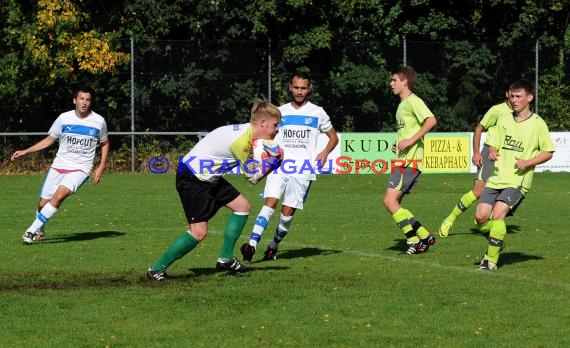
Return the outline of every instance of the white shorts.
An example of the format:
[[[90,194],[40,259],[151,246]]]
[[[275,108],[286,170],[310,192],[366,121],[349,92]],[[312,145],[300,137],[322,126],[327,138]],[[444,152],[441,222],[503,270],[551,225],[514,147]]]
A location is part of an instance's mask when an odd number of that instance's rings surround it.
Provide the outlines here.
[[[264,199],[269,197],[279,199],[283,195],[284,195],[282,204],[297,209],[303,209],[303,204],[307,197],[311,182],[311,180],[295,176],[277,173],[278,174],[273,173],[267,177],[264,192]]]
[[[68,188],[71,192],[71,194],[75,193],[83,184],[90,176],[84,172],[80,171],[75,171],[71,172],[61,173],[51,167],[47,175],[45,180],[41,189],[40,196],[43,199],[51,199],[54,195],[59,185],[60,186],[64,186]]]

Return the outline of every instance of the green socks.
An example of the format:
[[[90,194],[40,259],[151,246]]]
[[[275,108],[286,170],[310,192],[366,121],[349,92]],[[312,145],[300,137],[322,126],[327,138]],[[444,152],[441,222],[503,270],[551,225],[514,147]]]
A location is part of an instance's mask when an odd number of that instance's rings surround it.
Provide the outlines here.
[[[188,230],[172,242],[159,261],[152,266],[152,270],[164,270],[177,260],[181,258],[192,250],[200,242],[194,238]]]
[[[457,217],[458,217],[466,210],[475,202],[477,201],[477,198],[472,190],[470,190],[470,191],[464,194],[460,199],[449,216],[446,218],[452,223],[454,223]]]
[[[406,236],[408,242],[417,243],[420,239],[416,233],[413,225],[414,221],[416,221],[412,213],[406,209],[400,207],[392,216],[393,220]]]
[[[222,249],[220,254],[220,258],[226,260],[232,260],[234,257],[233,252],[235,245],[238,240],[247,221],[249,213],[239,212],[233,212],[230,216],[226,225],[224,235],[224,239]]]
[[[476,222],[476,225],[480,232],[485,233],[489,232],[492,230],[493,224],[493,220],[489,220],[491,219],[488,220],[482,224],[477,224]]]
[[[499,258],[499,253],[502,248],[504,244],[504,239],[506,235],[506,225],[504,220],[494,220],[490,232],[489,240],[489,244],[487,252],[487,257],[489,261],[496,264]]]

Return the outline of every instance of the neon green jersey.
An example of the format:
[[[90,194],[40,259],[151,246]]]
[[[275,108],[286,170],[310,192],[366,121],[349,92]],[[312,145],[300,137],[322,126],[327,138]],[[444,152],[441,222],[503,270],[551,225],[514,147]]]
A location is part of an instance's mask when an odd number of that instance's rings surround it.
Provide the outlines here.
[[[228,125],[217,128],[208,134],[195,145],[182,159],[182,164],[186,166],[195,176],[201,180],[209,182],[215,182],[221,177],[229,172],[248,174],[244,166],[248,160],[252,158],[252,129],[249,123],[243,124]]]
[[[421,128],[425,120],[430,117],[433,117],[433,114],[421,98],[412,93],[412,94],[402,101],[400,103],[396,111],[397,131],[397,142],[410,138],[416,134]],[[415,160],[418,168],[421,171],[424,154],[424,147],[423,138],[407,149],[397,153],[397,158],[406,160],[406,166],[410,163],[415,163],[410,161]]]
[[[532,116],[521,122],[515,121],[514,117],[499,117],[496,126],[491,128],[486,142],[488,145],[499,149],[499,157],[495,162],[495,166],[493,172],[486,185],[491,188],[500,189],[509,187],[521,189],[524,195],[530,190],[534,171],[534,167],[522,171],[516,168],[515,163],[518,158],[527,160],[533,158],[541,152],[554,152],[555,148],[549,133],[548,127],[542,118],[535,113]]]
[[[502,116],[511,117],[513,111],[508,104],[505,100],[505,102],[492,106],[485,114],[479,123],[487,130],[496,125],[498,118]],[[484,144],[489,144],[486,140]]]

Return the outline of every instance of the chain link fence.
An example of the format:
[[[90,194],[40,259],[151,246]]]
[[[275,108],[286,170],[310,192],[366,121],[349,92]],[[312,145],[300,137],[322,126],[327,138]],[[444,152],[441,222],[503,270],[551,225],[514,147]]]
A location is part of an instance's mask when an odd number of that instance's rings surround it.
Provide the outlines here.
[[[161,151],[185,151],[204,133],[220,125],[247,121],[252,100],[257,96],[265,96],[278,105],[288,99],[287,86],[289,77],[294,67],[283,63],[288,52],[286,42],[232,41],[222,48],[199,45],[192,41],[135,42],[129,40],[123,42],[123,46],[130,49],[133,63],[113,76],[113,103],[108,103],[109,95],[97,95],[93,109],[106,118],[115,156],[125,156],[116,169],[144,170],[145,158]],[[389,88],[389,71],[402,64],[415,66],[421,78],[438,83],[447,80],[449,93],[442,95],[436,90],[422,90],[418,92],[428,103],[438,117],[463,131],[469,130],[489,106],[500,100],[509,82],[530,71],[534,76],[523,76],[538,83],[538,59],[554,52],[541,52],[537,43],[525,43],[523,47],[505,50],[494,44],[480,44],[402,41],[402,46],[394,47],[378,42],[357,43],[335,42],[326,56],[301,64],[310,67],[316,92],[312,97],[315,102],[323,106],[339,131],[375,132],[391,130],[393,115],[397,102]],[[18,106],[0,105],[0,138],[3,143],[3,158],[16,148],[27,147],[45,135],[51,124],[60,113],[73,108],[71,90],[68,98],[52,104],[56,107]],[[460,121],[452,109],[444,105],[455,105],[459,99],[472,92],[462,87],[463,77],[468,74],[478,74],[481,95],[465,120]],[[453,55],[465,54],[465,50],[481,55],[481,64],[468,72],[460,62],[454,62]],[[359,75],[344,71],[331,71],[348,59]],[[372,88],[360,90],[353,87],[370,82],[367,78],[374,79]],[[499,66],[500,58],[510,54],[509,65]],[[352,89],[343,90],[344,81],[352,83]],[[483,61],[485,51],[490,54],[492,61]],[[382,74],[375,75],[381,68],[386,71]],[[555,57],[543,57],[549,61]]]

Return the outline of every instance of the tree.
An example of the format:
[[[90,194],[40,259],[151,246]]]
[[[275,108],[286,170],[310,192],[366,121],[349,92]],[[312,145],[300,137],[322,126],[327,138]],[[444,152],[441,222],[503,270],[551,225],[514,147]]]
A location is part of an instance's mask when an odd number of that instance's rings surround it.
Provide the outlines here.
[[[68,104],[70,100],[70,87],[83,81],[89,81],[97,87],[97,79],[104,75],[112,75],[120,66],[129,62],[129,54],[112,49],[118,35],[117,31],[99,32],[96,28],[88,27],[91,23],[89,13],[83,10],[79,5],[69,0],[40,0],[32,7],[24,1],[8,0],[7,4],[2,9],[2,16],[7,22],[2,29],[8,54],[0,58],[0,79],[2,83],[0,90],[0,101],[21,107],[28,105],[41,105],[52,110],[60,108],[64,100]],[[24,122],[18,126],[25,129],[35,122]]]

